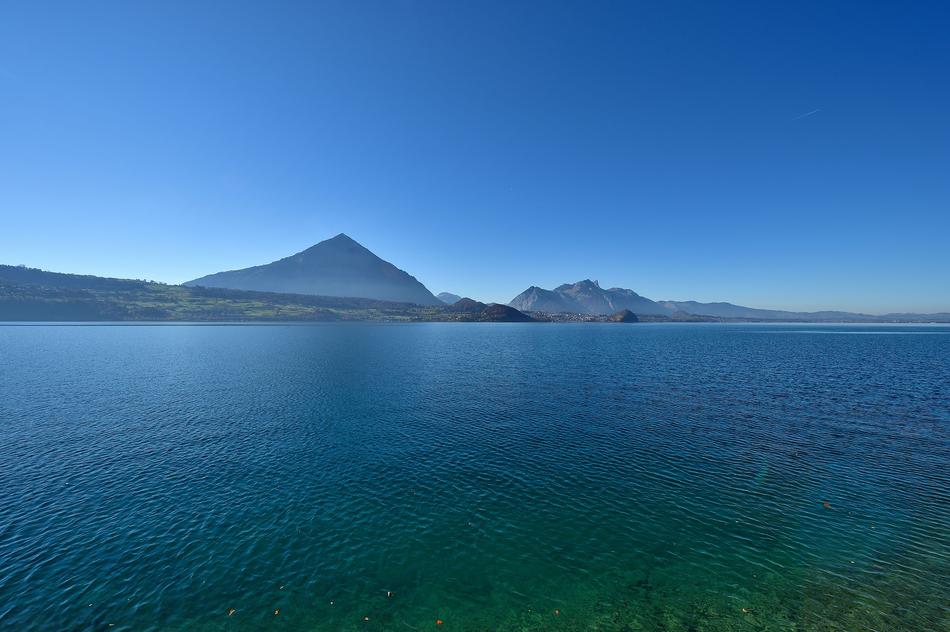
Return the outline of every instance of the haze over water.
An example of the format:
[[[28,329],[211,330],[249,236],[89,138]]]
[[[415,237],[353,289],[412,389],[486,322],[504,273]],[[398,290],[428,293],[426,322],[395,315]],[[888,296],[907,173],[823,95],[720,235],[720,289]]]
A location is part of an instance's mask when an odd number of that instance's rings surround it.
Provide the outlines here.
[[[0,627],[11,629],[111,630],[493,630],[937,630],[950,628],[947,599],[950,588],[950,327],[789,325],[295,325],[291,326],[0,326]]]

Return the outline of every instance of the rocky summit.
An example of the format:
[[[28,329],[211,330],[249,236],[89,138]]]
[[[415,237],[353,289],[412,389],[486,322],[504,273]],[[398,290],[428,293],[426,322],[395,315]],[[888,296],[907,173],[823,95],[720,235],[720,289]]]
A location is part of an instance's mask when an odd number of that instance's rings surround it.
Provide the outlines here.
[[[586,279],[572,284],[564,284],[552,290],[546,290],[533,285],[512,300],[509,305],[522,311],[556,313],[571,313],[601,315],[608,315],[625,308],[639,314],[654,315],[672,315],[676,309],[657,303],[636,293],[632,290],[621,288],[602,289],[597,281]]]

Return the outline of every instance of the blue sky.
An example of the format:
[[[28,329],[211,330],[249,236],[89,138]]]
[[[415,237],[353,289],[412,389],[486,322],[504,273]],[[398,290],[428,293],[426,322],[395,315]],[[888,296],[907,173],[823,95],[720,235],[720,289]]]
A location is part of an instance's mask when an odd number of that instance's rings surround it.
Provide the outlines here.
[[[269,262],[343,231],[417,277],[435,292],[446,291],[505,302],[530,285],[548,287],[589,277],[657,299],[725,300],[757,307],[950,312],[950,2],[796,2],[220,2],[54,3],[7,1],[0,10],[0,262],[73,272],[179,282],[216,271]]]

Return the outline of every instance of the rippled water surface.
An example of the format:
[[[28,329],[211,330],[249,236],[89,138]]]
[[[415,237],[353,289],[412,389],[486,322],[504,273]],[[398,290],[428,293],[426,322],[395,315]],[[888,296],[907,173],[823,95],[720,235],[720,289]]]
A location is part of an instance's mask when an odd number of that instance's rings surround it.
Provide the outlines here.
[[[0,336],[0,628],[55,630],[949,630],[950,615],[950,328],[757,325],[419,325],[213,326],[3,326]]]

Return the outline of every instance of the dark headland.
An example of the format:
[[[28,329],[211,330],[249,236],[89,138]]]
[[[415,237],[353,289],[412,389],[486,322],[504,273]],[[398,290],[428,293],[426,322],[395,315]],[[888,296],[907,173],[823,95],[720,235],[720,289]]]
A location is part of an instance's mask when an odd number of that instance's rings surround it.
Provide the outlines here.
[[[634,323],[639,322],[638,316],[628,309],[623,309],[612,315],[609,319],[611,322],[624,323]]]

